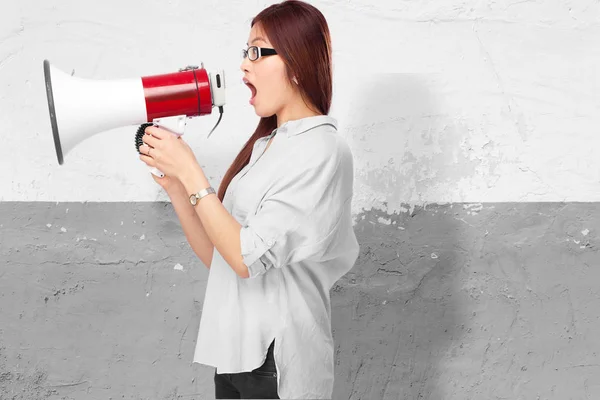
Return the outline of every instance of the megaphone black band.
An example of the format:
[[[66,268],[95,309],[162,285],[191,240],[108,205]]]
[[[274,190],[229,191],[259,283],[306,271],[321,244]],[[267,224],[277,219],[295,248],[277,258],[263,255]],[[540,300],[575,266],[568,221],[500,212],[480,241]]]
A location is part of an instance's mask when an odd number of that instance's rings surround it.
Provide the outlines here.
[[[196,75],[196,71],[195,69],[191,70],[193,71],[196,88],[197,97],[198,101],[198,115],[201,115],[201,111],[200,106],[201,105],[200,98],[200,93],[198,85],[198,79]]]
[[[63,157],[58,128],[56,117],[53,95],[51,77],[50,68],[50,64],[48,60],[44,60],[43,64],[44,66],[44,70],[46,89],[49,111],[56,153],[59,165],[63,165]]]

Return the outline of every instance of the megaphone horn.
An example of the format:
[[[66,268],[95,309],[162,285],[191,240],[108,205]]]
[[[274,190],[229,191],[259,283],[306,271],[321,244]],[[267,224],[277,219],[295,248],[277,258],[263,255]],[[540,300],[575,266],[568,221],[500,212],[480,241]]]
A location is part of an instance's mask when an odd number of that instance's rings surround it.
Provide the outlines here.
[[[97,80],[74,77],[52,66],[47,59],[43,64],[48,105],[56,153],[59,165],[63,164],[65,155],[82,141],[98,133],[122,126],[146,124],[150,122],[163,127],[178,135],[183,134],[186,118],[211,114],[213,107],[218,107],[221,114],[225,103],[225,85],[224,72],[220,70],[210,74],[202,67],[189,66],[174,73],[115,80]]]

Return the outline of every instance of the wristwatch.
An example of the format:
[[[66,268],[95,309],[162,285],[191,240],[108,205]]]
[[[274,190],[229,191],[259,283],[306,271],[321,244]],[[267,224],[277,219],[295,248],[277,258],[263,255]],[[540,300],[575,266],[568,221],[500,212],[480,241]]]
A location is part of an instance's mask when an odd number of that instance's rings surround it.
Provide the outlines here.
[[[194,206],[198,203],[198,201],[209,194],[213,194],[216,193],[214,189],[212,187],[208,187],[208,188],[202,190],[194,194],[190,195],[189,199],[191,204]]]

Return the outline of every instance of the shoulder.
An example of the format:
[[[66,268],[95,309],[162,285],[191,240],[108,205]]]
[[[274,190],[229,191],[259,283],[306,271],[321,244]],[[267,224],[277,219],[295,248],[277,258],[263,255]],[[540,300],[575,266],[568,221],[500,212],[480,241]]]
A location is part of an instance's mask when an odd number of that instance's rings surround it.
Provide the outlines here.
[[[339,134],[336,129],[329,125],[322,125],[296,136],[291,137],[289,143],[292,157],[295,161],[302,160],[305,168],[316,167],[322,167],[326,165],[352,164],[352,154],[351,149],[345,138]]]

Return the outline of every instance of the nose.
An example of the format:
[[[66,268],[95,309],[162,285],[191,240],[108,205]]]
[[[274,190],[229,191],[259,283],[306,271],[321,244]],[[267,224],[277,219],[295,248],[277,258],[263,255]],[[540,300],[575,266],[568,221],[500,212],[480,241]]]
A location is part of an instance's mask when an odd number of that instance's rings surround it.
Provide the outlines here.
[[[248,57],[244,57],[246,58],[243,58],[241,63],[240,68],[242,72],[249,72],[250,68],[251,62]]]

